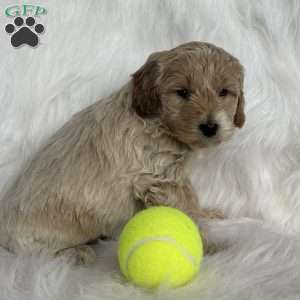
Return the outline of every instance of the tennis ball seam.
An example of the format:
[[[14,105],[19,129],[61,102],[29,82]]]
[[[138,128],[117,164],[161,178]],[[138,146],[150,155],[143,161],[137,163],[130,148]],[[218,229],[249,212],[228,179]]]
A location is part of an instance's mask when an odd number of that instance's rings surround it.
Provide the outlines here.
[[[169,237],[165,237],[161,236],[163,237],[150,237],[137,241],[132,247],[126,256],[125,259],[126,264],[125,267],[126,276],[128,277],[129,272],[128,269],[128,263],[130,259],[130,258],[139,247],[147,243],[149,243],[155,241],[161,241],[173,244],[181,253],[184,257],[186,257],[189,262],[193,265],[193,267],[197,268],[197,263],[195,258],[190,254],[188,250],[183,247],[175,240]]]

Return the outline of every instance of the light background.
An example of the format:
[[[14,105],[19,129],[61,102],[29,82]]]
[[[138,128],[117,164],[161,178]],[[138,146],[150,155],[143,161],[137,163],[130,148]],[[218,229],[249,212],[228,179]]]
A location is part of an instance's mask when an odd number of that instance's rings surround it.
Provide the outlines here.
[[[275,0],[256,1],[176,0],[122,0],[52,0],[30,1],[24,3],[43,6],[48,10],[47,15],[35,19],[45,26],[45,31],[40,37],[40,43],[35,49],[25,46],[15,49],[10,45],[9,36],[4,30],[5,25],[14,20],[3,15],[5,8],[19,2],[0,0],[0,198],[29,158],[35,153],[43,142],[76,112],[119,88],[153,51],[171,48],[186,41],[197,40],[212,42],[222,47],[240,59],[246,70],[245,90],[247,118],[246,126],[237,132],[231,141],[217,148],[205,151],[193,165],[191,172],[193,182],[198,192],[202,206],[222,209],[230,220],[218,223],[213,222],[206,225],[216,239],[224,239],[231,245],[229,249],[205,260],[201,275],[190,285],[185,288],[170,292],[161,291],[154,296],[161,299],[300,299],[300,243],[298,235],[300,231],[300,137],[300,2],[296,0],[283,1]],[[115,243],[106,243],[98,249],[99,259],[96,266],[88,269],[71,269],[59,263],[42,259],[15,256],[0,249],[0,299],[153,299],[153,297],[123,283],[118,273],[115,261]]]

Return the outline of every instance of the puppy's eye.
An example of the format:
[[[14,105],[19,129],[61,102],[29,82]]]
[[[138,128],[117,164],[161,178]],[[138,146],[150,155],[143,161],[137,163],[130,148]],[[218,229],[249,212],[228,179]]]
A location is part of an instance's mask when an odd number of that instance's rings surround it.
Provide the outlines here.
[[[189,91],[186,89],[180,89],[176,91],[177,95],[184,99],[188,99],[190,95],[190,91]]]
[[[221,97],[226,97],[229,93],[230,92],[226,89],[222,89],[218,92],[218,96]]]

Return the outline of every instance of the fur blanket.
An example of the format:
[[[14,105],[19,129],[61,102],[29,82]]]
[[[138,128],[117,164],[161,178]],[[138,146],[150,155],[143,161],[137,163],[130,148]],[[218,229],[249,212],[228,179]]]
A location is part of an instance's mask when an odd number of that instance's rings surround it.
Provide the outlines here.
[[[300,122],[300,2],[296,0],[284,1],[277,0],[251,1],[230,0],[226,1],[196,0],[136,0],[128,1],[114,0],[52,0],[26,1],[27,4],[44,7],[48,13],[35,16],[36,23],[44,25],[44,32],[39,35],[39,44],[33,48],[26,45],[15,48],[10,44],[10,34],[4,31],[6,24],[14,22],[15,18],[5,15],[6,8],[15,5],[14,1],[0,0],[1,15],[0,24],[0,198],[26,162],[46,139],[76,112],[120,87],[145,60],[150,52],[175,46],[186,41],[199,40],[215,43],[239,58],[246,69],[246,78],[247,124],[231,141],[215,149],[205,150],[191,168],[191,176],[203,206],[222,209],[228,218],[224,221],[212,221],[204,224],[214,240],[225,242],[229,248],[204,259],[200,275],[186,287],[169,291],[161,290],[148,294],[124,282],[119,273],[116,258],[116,242],[104,242],[97,246],[98,263],[91,267],[72,267],[40,257],[16,256],[0,248],[0,300],[50,299],[165,299],[289,299],[300,299],[300,144],[299,140]]]

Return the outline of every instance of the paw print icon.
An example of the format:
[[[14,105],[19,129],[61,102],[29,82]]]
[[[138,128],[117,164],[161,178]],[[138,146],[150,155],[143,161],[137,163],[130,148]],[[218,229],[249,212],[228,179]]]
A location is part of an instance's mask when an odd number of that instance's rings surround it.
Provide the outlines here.
[[[5,31],[9,34],[11,34],[11,43],[13,47],[18,47],[24,44],[26,44],[32,47],[34,47],[39,44],[39,40],[38,36],[42,33],[44,32],[44,26],[41,24],[36,24],[35,19],[32,17],[27,17],[25,21],[25,23],[23,17],[16,17],[14,20],[14,24],[7,24],[5,28]]]

